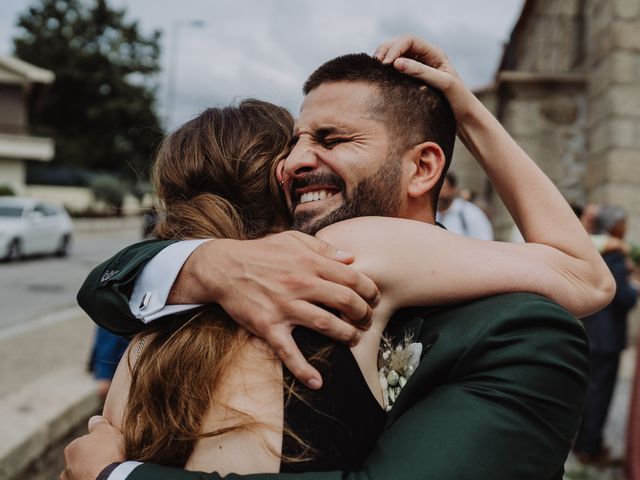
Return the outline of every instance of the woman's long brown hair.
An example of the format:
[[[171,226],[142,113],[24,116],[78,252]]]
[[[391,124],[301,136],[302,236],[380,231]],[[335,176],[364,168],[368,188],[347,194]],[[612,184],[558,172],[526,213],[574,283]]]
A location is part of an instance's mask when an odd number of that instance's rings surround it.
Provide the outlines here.
[[[275,181],[274,168],[287,151],[293,127],[293,117],[283,108],[257,100],[244,100],[236,107],[210,108],[169,135],[160,147],[153,170],[153,180],[160,203],[160,220],[155,230],[156,237],[164,239],[219,238],[250,239],[264,236],[276,226],[284,224],[288,214]],[[127,458],[179,467],[184,466],[194,449],[197,440],[205,436],[218,435],[250,424],[251,420],[231,428],[202,433],[203,420],[215,397],[219,381],[250,335],[219,308],[208,307],[187,319],[158,322],[154,329],[156,336],[145,344],[134,366],[130,366],[132,377],[128,401],[123,425]]]

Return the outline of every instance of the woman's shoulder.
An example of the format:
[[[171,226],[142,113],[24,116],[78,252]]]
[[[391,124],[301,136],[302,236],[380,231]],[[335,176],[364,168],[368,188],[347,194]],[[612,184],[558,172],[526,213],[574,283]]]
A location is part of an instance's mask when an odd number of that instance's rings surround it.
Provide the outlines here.
[[[427,235],[431,232],[439,231],[444,232],[441,228],[433,224],[422,221],[393,217],[369,216],[354,218],[337,222],[322,229],[316,233],[317,237],[336,246],[349,245],[353,242],[365,242],[364,246],[369,245],[377,240],[386,240],[390,238],[398,240],[407,235]]]

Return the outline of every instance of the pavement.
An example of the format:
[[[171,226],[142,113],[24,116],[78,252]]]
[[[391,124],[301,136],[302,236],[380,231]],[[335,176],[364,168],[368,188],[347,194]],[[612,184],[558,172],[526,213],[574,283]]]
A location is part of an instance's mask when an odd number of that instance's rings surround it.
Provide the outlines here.
[[[140,218],[121,218],[117,219],[75,221],[75,243],[70,257],[65,259],[46,257],[29,259],[20,263],[0,264],[0,418],[0,480],[33,480],[57,478],[61,469],[62,449],[71,438],[85,433],[87,417],[101,410],[101,401],[97,395],[97,385],[92,376],[85,370],[95,334],[95,325],[75,303],[75,294],[81,282],[92,267],[109,256],[122,246],[132,243],[140,238]],[[34,288],[55,285],[56,289]]]
[[[610,448],[611,458],[623,460],[625,455],[628,415],[631,398],[637,351],[634,347],[629,347],[622,354],[619,374],[605,430],[605,444]],[[607,468],[601,468],[590,466],[585,466],[579,463],[574,456],[570,455],[565,466],[565,480],[625,480],[625,475],[621,465]]]
[[[85,423],[88,417],[101,408],[94,379],[85,370],[94,332],[94,325],[78,307],[62,311],[29,323],[30,328],[25,329],[11,328],[0,331],[0,423],[0,479],[7,480],[15,478],[29,466],[47,453],[51,445],[56,443],[79,425]]]
[[[102,407],[96,393],[96,384],[85,368],[94,332],[94,325],[79,308],[74,307],[31,321],[28,328],[11,327],[0,331],[0,421],[3,427],[0,431],[0,480],[13,479],[30,464],[46,453],[49,446],[86,422],[87,418]],[[606,431],[606,440],[615,457],[623,458],[628,407],[630,400],[636,352],[633,347],[623,353],[620,374]],[[566,465],[565,480],[625,480],[621,468],[600,469],[582,466],[570,455]]]

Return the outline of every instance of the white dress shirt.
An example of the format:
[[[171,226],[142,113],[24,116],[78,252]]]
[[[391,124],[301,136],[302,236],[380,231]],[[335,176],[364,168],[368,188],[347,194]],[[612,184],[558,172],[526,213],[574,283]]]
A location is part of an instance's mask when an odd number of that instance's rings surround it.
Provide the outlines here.
[[[125,480],[131,473],[135,468],[142,464],[141,462],[133,461],[126,461],[116,467],[107,478],[107,480]]]
[[[483,211],[476,205],[461,198],[455,198],[449,208],[443,212],[437,212],[435,219],[447,228],[451,232],[469,237],[486,240],[494,240],[492,225]]]
[[[147,263],[136,280],[129,302],[129,308],[134,316],[146,323],[165,316],[193,309],[201,305],[196,304],[174,305],[166,305],[170,291],[183,265],[196,248],[211,239],[204,239],[200,240],[187,240],[174,243],[165,248]]]

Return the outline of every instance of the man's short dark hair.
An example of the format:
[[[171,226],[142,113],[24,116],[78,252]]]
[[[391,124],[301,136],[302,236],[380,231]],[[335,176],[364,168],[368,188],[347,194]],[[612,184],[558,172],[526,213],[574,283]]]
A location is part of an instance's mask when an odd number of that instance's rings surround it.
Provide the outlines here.
[[[364,82],[378,87],[381,95],[371,102],[372,111],[383,118],[389,135],[396,140],[394,147],[397,151],[427,141],[432,141],[440,146],[445,156],[445,167],[442,175],[432,192],[434,208],[452,157],[456,130],[456,122],[449,103],[441,91],[398,71],[390,64],[383,64],[376,58],[364,53],[340,56],[324,63],[311,74],[303,86],[303,94],[307,94],[324,83],[343,82]]]

